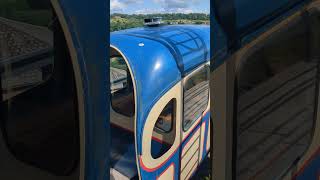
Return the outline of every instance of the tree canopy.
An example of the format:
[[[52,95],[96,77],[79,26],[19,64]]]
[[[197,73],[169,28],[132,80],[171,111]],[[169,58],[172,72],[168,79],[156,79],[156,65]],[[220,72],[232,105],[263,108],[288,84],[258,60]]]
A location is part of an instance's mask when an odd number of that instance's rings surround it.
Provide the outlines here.
[[[111,15],[110,29],[111,33],[112,31],[116,31],[143,26],[144,20],[145,18],[158,17],[162,17],[164,22],[164,23],[171,24],[209,24],[209,20],[210,18],[209,14],[199,13],[193,13],[187,14],[179,13],[157,14],[132,14],[132,15],[116,13]]]

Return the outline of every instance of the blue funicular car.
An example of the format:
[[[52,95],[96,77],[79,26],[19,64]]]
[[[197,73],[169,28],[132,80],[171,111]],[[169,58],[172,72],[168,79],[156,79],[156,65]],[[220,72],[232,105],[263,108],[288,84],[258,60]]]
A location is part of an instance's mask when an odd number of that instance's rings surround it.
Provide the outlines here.
[[[0,20],[0,180],[92,180],[119,179],[189,179],[211,151],[212,155],[212,178],[216,180],[278,179],[291,180],[320,180],[320,95],[320,0],[214,0],[210,37],[208,26],[184,25],[165,26],[159,23],[159,18],[149,19],[146,27],[111,33],[110,57],[106,57],[106,42],[105,9],[98,3],[86,0],[59,0],[43,1],[44,5],[38,6],[35,0],[29,0],[17,5],[20,13],[30,13],[29,18],[19,20],[8,11]],[[109,87],[108,71],[110,70],[111,83]],[[108,104],[108,93],[112,95]],[[110,134],[108,109],[110,113]]]
[[[209,90],[210,32],[209,26],[201,25],[161,25],[160,18],[146,19],[146,27],[132,29],[111,33],[110,50],[111,103],[110,108],[111,138],[111,151],[110,155],[111,167],[111,179],[117,179],[121,178],[128,179],[134,178],[151,179],[189,179],[194,173],[199,165],[208,154],[210,147],[209,130],[210,108]]]

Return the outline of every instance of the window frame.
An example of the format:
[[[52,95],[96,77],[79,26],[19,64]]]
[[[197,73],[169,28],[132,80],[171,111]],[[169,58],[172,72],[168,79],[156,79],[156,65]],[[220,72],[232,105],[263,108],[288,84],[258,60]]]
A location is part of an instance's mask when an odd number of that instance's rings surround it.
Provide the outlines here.
[[[158,100],[158,101],[153,104],[153,106],[148,113],[146,120],[143,125],[141,139],[138,140],[137,143],[141,143],[141,154],[139,164],[140,169],[142,165],[147,168],[152,169],[162,165],[174,154],[175,154],[178,148],[180,147],[182,134],[181,135],[182,109],[182,81],[180,81],[172,87],[162,96]],[[161,156],[155,159],[151,156],[151,147],[153,132],[153,127],[154,127],[158,117],[160,114],[159,109],[163,109],[168,102],[175,97],[177,104],[176,102],[176,107],[175,120],[176,118],[175,126],[175,130],[172,132],[175,136],[175,138],[172,145],[167,152],[166,152]]]
[[[153,127],[153,129],[152,133],[154,133],[155,132],[159,134],[164,136],[169,135],[171,135],[175,133],[175,131],[172,131],[176,129],[174,126],[176,123],[175,121],[177,121],[176,117],[177,111],[177,99],[174,97],[169,100],[161,111]],[[169,131],[164,131],[157,127],[157,122],[159,119],[159,118],[163,111],[167,106],[167,105],[171,104],[172,102],[173,110],[172,115],[171,126]],[[176,135],[174,135],[174,138],[171,145],[163,140],[161,141],[164,143],[170,145],[170,147],[165,151],[167,152],[162,153],[162,154],[155,158],[152,153],[152,143],[150,147],[151,152],[150,152],[152,157],[155,159],[157,159],[161,157],[169,151],[173,145],[175,141],[176,137]],[[152,134],[152,138],[154,138],[153,134]]]
[[[233,109],[234,116],[233,117],[233,127],[232,134],[233,132],[232,153],[232,157],[234,157],[232,163],[232,177],[237,178],[238,161],[237,157],[238,149],[237,145],[238,143],[238,135],[237,137],[238,130],[237,126],[238,118],[238,105],[239,101],[238,87],[239,89],[238,78],[239,80],[241,70],[250,57],[257,51],[263,47],[270,41],[274,40],[274,35],[278,36],[287,32],[293,27],[297,22],[305,20],[304,13],[308,13],[309,9],[303,9],[287,17],[280,22],[264,32],[251,42],[245,45],[240,49],[233,53],[231,60],[234,61],[234,75],[233,82],[234,86]],[[320,86],[320,80],[319,75],[315,75],[316,83],[315,85],[316,91],[314,95],[315,97],[315,103],[313,108],[314,112],[313,121],[311,129],[312,130],[310,139],[308,140],[308,144],[305,149],[303,153],[295,159],[294,158],[293,164],[286,168],[284,170],[278,177],[284,177],[294,167],[299,163],[299,159],[303,158],[307,153],[312,145],[314,139],[315,131],[315,127],[317,119],[317,115],[319,103],[317,102],[320,95],[318,91]],[[302,28],[308,28],[307,26]],[[320,64],[316,65],[320,67]]]
[[[185,122],[184,113],[185,106],[184,99],[185,101],[184,97],[186,90],[185,92],[185,87],[188,81],[197,75],[200,71],[204,69],[206,72],[207,77],[209,84],[210,82],[210,64],[208,63],[206,63],[202,65],[195,70],[188,74],[183,81],[182,94],[182,107],[183,105],[182,114],[183,114],[182,118],[182,129],[184,133],[188,132],[195,123],[199,117],[196,120],[195,118],[186,130]],[[209,102],[210,96],[210,84],[209,87],[208,94],[208,98],[207,107],[210,103],[210,100]],[[202,112],[203,115],[203,113],[206,109]]]

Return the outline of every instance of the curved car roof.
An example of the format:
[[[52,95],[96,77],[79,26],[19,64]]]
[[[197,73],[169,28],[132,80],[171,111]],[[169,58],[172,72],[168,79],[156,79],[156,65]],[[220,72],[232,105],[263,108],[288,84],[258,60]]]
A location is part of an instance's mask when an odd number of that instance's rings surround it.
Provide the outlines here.
[[[210,60],[210,27],[205,25],[162,25],[164,26],[149,27],[137,28],[111,33],[111,45],[115,46],[123,53],[133,58],[127,60],[133,62],[140,61],[142,57],[144,61],[155,61],[154,57],[148,56],[149,52],[145,52],[143,46],[152,45],[152,51],[165,54],[173,58],[166,61],[174,60],[182,76],[203,63]],[[124,47],[123,44],[128,44],[128,39],[134,39],[141,42],[137,44],[133,44],[129,47]],[[150,44],[145,42],[148,40],[154,42]]]

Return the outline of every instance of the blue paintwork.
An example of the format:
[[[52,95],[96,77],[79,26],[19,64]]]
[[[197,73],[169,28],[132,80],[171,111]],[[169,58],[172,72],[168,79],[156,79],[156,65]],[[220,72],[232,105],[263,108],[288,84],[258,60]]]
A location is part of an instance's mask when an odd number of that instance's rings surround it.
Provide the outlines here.
[[[71,38],[76,50],[77,60],[80,70],[83,87],[83,93],[77,96],[84,96],[85,126],[85,170],[84,174],[86,179],[95,180],[104,180],[109,179],[109,125],[108,121],[109,113],[109,101],[108,97],[109,81],[109,74],[108,61],[104,61],[108,55],[108,51],[106,50],[108,37],[108,28],[107,23],[108,21],[106,13],[110,4],[105,1],[97,1],[97,2],[86,0],[59,0],[59,4],[62,9],[69,30],[71,34]]]
[[[178,68],[183,76],[193,69],[203,63],[210,60],[210,27],[203,25],[172,25],[168,26],[164,25],[165,26],[153,27],[145,27],[126,30],[116,32],[111,34],[111,46],[115,43],[119,44],[126,43],[127,39],[134,38],[143,43],[146,40],[151,40],[157,43],[148,44],[149,46],[153,45],[153,50],[161,53],[166,54],[169,49],[170,54],[177,63]],[[128,54],[130,53],[136,55],[137,52],[132,49],[120,49]],[[146,56],[143,53],[145,61],[149,61],[152,57]],[[122,36],[122,38],[117,38],[118,36]],[[132,62],[137,60],[131,59]],[[139,44],[135,44],[136,47]]]
[[[181,74],[172,55],[167,48],[158,42],[152,40],[144,39],[133,37],[128,38],[128,36],[124,35],[111,35],[111,44],[121,50],[125,57],[127,58],[129,65],[133,72],[134,80],[136,85],[137,103],[137,119],[144,121],[147,117],[148,113],[158,99],[169,89],[181,79]],[[141,136],[140,133],[142,130],[144,122],[139,122],[137,125],[137,130],[139,131],[138,136]],[[139,43],[144,43],[143,48],[138,45]],[[140,145],[138,148],[138,152],[140,152]],[[156,49],[153,47],[157,47]]]

